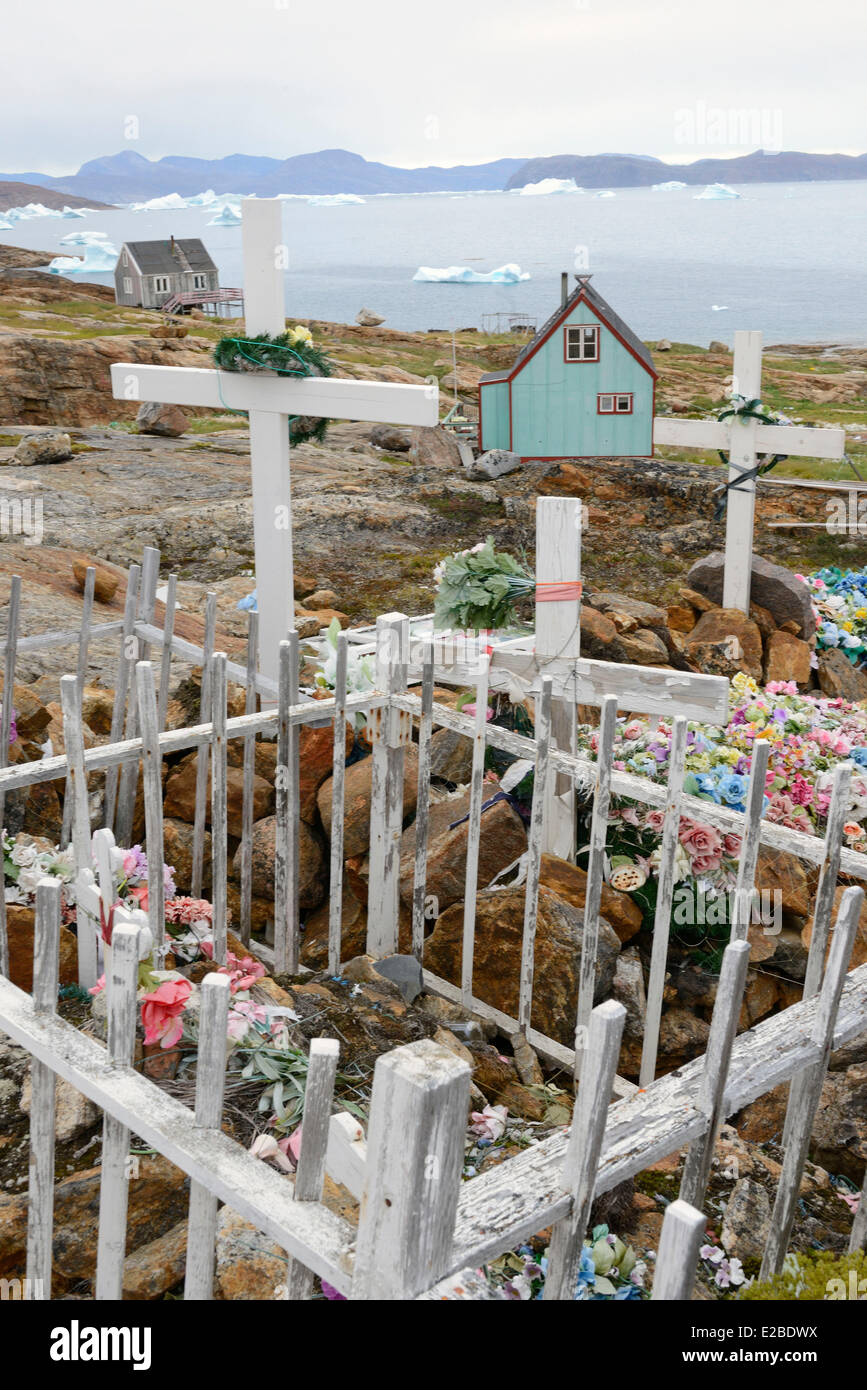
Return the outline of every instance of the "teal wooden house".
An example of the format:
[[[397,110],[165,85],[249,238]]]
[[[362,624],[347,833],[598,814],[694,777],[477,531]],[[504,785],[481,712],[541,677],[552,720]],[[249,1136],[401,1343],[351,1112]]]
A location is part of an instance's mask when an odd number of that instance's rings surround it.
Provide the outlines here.
[[[562,305],[518,356],[511,369],[484,375],[479,386],[480,434],[481,450],[504,449],[531,460],[579,457],[652,457],[656,371],[647,347],[589,284],[590,276],[581,275],[574,291],[568,295],[565,275]]]

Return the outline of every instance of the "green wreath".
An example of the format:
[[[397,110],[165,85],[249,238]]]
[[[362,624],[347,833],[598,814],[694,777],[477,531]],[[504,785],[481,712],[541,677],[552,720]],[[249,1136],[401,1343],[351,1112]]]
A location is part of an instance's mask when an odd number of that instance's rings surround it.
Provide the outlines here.
[[[289,330],[277,336],[263,334],[250,338],[226,336],[218,341],[214,349],[214,362],[219,369],[235,372],[249,371],[258,368],[285,376],[304,377],[311,376],[330,377],[334,372],[328,356],[299,330]],[[290,443],[294,445],[310,440],[323,443],[329,422],[326,418],[291,417],[289,423]],[[242,415],[247,412],[231,412]]]

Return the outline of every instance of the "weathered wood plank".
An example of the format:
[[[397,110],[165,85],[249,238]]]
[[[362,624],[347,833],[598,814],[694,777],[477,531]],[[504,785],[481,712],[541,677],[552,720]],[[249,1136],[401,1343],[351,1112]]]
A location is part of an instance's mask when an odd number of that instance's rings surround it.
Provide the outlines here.
[[[298,808],[299,765],[298,758],[298,733],[287,717],[290,707],[298,702],[299,650],[297,632],[292,631],[279,648],[279,709],[276,796],[275,885],[275,960],[278,972],[296,973],[299,967],[300,937],[298,886],[299,823]]]
[[[137,707],[142,739],[143,786],[148,867],[148,922],[153,939],[155,964],[158,969],[164,968],[166,949],[165,914],[163,790],[161,759],[159,753],[159,731],[153,667],[149,661],[139,661],[136,666]]]
[[[415,828],[415,849],[412,920],[412,952],[419,961],[423,958],[428,837],[429,827],[432,721],[434,681],[434,667],[432,654],[428,654],[423,665],[422,687],[418,750],[419,763]]]
[[[162,733],[166,723],[171,673],[172,642],[174,633],[176,610],[177,576],[174,572],[168,577],[164,610],[163,640],[160,668],[160,674],[158,698],[158,729]]]
[[[657,1256],[651,1297],[652,1301],[684,1301],[690,1299],[695,1280],[698,1257],[706,1222],[704,1215],[681,1199],[670,1204],[666,1210]]]
[[[254,813],[255,735],[247,735],[243,741],[243,772],[240,906],[240,933],[242,942],[248,946],[251,936],[252,888],[252,841]],[[245,714],[250,715],[255,714],[256,700],[255,677],[258,648],[258,614],[251,611],[248,615],[248,629],[246,665]]]
[[[470,1066],[447,1050],[427,1039],[398,1048],[378,1059],[375,1069],[368,1132],[368,1157],[351,1297],[357,1300],[389,1300],[414,1298],[446,1274],[460,1184],[470,1083]]]
[[[97,1300],[120,1300],[122,1296],[123,1274],[125,1256],[129,1179],[127,1168],[130,1130],[121,1118],[106,1112],[103,1127],[95,1296]],[[124,913],[117,912],[113,931],[110,958],[111,984],[108,994],[108,1058],[112,1069],[121,1072],[130,1069],[133,1058],[137,1017],[137,980],[139,956],[139,926]]]
[[[228,1015],[231,995],[228,975],[209,974],[202,983],[198,1057],[196,1075],[195,1123],[201,1130],[214,1134],[220,1132],[225,1088],[225,1055]],[[193,1180],[190,1188],[184,1300],[209,1300],[213,1297],[214,1259],[217,1222],[217,1196],[206,1186]]]
[[[7,767],[12,713],[14,701],[14,688],[20,614],[21,577],[13,574],[11,581],[6,623],[7,633],[4,658],[4,693],[0,705],[0,772]],[[0,894],[0,975],[9,976],[9,960],[5,896]],[[0,827],[5,826],[5,792],[0,783]]]
[[[115,692],[108,746],[115,747],[120,741],[124,731],[126,704],[130,681],[130,671],[137,652],[138,641],[135,632],[136,613],[142,568],[134,563],[129,569],[127,582],[124,615],[122,623],[117,676],[115,682]],[[114,830],[115,825],[120,765],[109,764],[106,771],[104,797],[104,826]]]
[[[590,849],[587,876],[579,973],[579,989],[576,1026],[575,1061],[575,1078],[580,1075],[596,984],[596,964],[598,951],[599,917],[607,838],[614,736],[616,730],[617,698],[607,696],[602,703],[597,752],[595,787],[590,835]]]
[[[60,681],[64,739],[73,807],[71,830],[77,871],[90,866],[91,841],[88,792],[84,761],[84,748],[81,712],[81,696],[75,675],[62,676]],[[76,912],[79,985],[88,990],[97,982],[97,958],[96,935],[93,925],[78,904]]]
[[[738,858],[738,873],[732,913],[731,940],[746,940],[753,912],[756,869],[762,834],[762,820],[766,789],[766,780],[770,750],[768,741],[755,739],[752,747],[750,778],[746,806],[746,812],[740,852]]]
[[[375,715],[369,724],[372,741],[370,849],[367,943],[367,954],[377,958],[392,954],[398,947],[399,891],[399,860],[403,813],[404,742],[409,724],[391,701],[382,716]],[[389,613],[377,619],[376,674],[377,687],[389,696],[405,691],[409,620],[401,613]]]
[[[583,1243],[593,1202],[598,1164],[626,1015],[625,1007],[614,1001],[608,1001],[595,1009],[591,1015],[586,1055],[581,1068],[582,1079],[575,1107],[563,1170],[563,1187],[571,1195],[572,1203],[569,1215],[555,1225],[550,1243],[548,1272],[543,1296],[546,1301],[575,1299]]]
[[[208,777],[211,747],[210,740],[208,745],[199,749],[196,765],[196,777],[191,879],[191,897],[201,898],[203,879]],[[200,700],[200,714],[202,724],[213,721],[211,701],[212,661],[214,652],[216,628],[216,594],[207,593],[205,608],[205,625]]]
[[[348,656],[348,639],[342,631],[337,640],[335,676],[335,699],[333,729],[331,832],[330,847],[328,967],[332,974],[338,974],[342,955],[342,913],[346,751],[346,708]]]
[[[295,1200],[299,1202],[321,1201],[325,1175],[330,1121],[339,1050],[338,1041],[330,1039],[313,1039],[310,1044],[308,1073],[305,1091],[302,1127],[302,1140],[295,1180]],[[312,1272],[296,1260],[291,1260],[287,1277],[288,1296],[290,1300],[310,1298],[313,1284]]]
[[[55,1146],[55,1075],[44,1062],[34,1060],[31,1065],[31,1100],[26,1280],[30,1297],[35,1301],[50,1300],[52,1279]],[[37,884],[34,938],[33,1008],[40,1015],[54,1015],[58,988],[61,886],[57,878],[45,878]]]
[[[210,687],[211,708],[214,725],[214,736],[211,746],[212,781],[211,812],[212,915],[214,960],[221,964],[226,964],[227,943],[228,813],[227,751],[226,725],[227,717],[226,653],[218,652],[213,656]]]
[[[481,832],[488,706],[488,658],[483,656],[480,663],[482,669],[477,678],[475,689],[475,709],[464,895],[461,970],[462,994],[465,1001],[471,1000],[472,994],[476,910],[478,883],[478,866]]]
[[[538,497],[536,503],[536,569],[535,650],[541,676],[548,678],[548,661],[575,662],[580,656],[580,592],[552,601],[551,594],[566,592],[565,586],[578,587],[581,577],[581,541],[582,503],[579,499],[564,497]],[[568,775],[559,772],[548,779],[544,851],[574,862],[576,827],[574,786]],[[556,691],[552,712],[551,737],[554,745],[573,753],[576,749],[576,679],[567,677],[565,692]]]
[[[673,724],[669,753],[669,774],[667,782],[667,800],[662,839],[650,969],[647,989],[646,1012],[639,1081],[640,1087],[646,1087],[655,1077],[667,963],[672,903],[675,879],[675,857],[679,842],[680,810],[684,782],[687,721],[679,716]]]
[[[531,1029],[532,1001],[535,965],[534,957],[545,816],[550,807],[548,796],[548,770],[551,733],[551,713],[552,689],[550,679],[544,678],[542,684],[541,698],[536,703],[535,729],[537,752],[534,773],[534,787],[528,840],[526,885],[519,995],[518,1021],[524,1031]]]

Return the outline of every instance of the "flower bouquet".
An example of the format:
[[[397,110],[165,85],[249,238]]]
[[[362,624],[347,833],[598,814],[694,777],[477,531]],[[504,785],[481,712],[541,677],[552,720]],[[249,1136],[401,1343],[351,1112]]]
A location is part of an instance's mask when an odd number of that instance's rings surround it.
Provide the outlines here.
[[[527,567],[510,555],[495,548],[493,539],[489,537],[485,542],[447,557],[437,565],[433,575],[437,588],[433,626],[438,630],[488,631],[513,625],[518,617],[517,604],[535,593],[536,580]]]
[[[798,576],[810,588],[817,625],[817,646],[819,650],[839,649],[854,666],[863,666],[867,661],[867,565],[861,571],[845,571],[835,567],[826,568],[807,576]]]
[[[217,367],[231,372],[272,372],[284,376],[304,377],[308,376],[331,377],[333,368],[328,357],[314,342],[309,329],[299,325],[278,335],[261,334],[251,338],[227,336],[220,339],[214,348],[214,360]],[[325,418],[293,417],[290,421],[290,440],[294,445],[314,438],[318,442],[323,441],[328,423]]]

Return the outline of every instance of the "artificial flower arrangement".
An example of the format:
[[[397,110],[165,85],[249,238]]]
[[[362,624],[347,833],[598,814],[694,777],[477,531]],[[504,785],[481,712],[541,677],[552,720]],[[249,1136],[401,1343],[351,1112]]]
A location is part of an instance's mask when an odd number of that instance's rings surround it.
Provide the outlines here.
[[[346,694],[366,693],[375,689],[375,660],[371,653],[360,655],[350,644],[347,651]],[[314,687],[323,693],[332,694],[336,687],[338,638],[341,631],[339,620],[335,618],[328,627],[326,638],[330,651],[314,678]],[[367,718],[362,711],[347,714],[347,721],[360,731],[364,726]]]
[[[261,334],[251,337],[225,336],[218,341],[214,350],[214,361],[218,368],[232,372],[271,371],[281,375],[298,377],[310,376],[331,377],[333,369],[329,358],[315,343],[310,330],[298,324],[278,335]],[[323,441],[329,421],[321,418],[295,417],[290,420],[290,440],[294,445],[312,439]]]
[[[35,901],[37,884],[45,876],[57,877],[61,881],[64,902],[74,901],[73,880],[76,874],[74,853],[71,848],[62,851],[58,848],[41,850],[33,843],[25,839],[12,839],[3,829],[2,838],[4,876],[4,897],[8,905],[31,906]]]
[[[435,630],[486,631],[511,627],[518,621],[518,603],[536,592],[536,579],[524,564],[507,553],[496,549],[490,536],[486,541],[442,560],[433,571],[436,588],[434,623]]]
[[[606,1224],[594,1227],[591,1240],[583,1243],[577,1283],[574,1295],[576,1301],[630,1301],[649,1297],[645,1287],[647,1263],[637,1258],[634,1250],[610,1231]],[[538,1253],[528,1244],[485,1265],[484,1272],[489,1284],[511,1300],[526,1301],[543,1297],[548,1268],[548,1252]]]
[[[855,667],[867,664],[867,565],[861,570],[843,571],[835,567],[825,568],[807,576],[797,576],[810,588],[817,625],[817,646],[819,650],[839,649]]]

